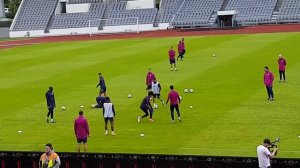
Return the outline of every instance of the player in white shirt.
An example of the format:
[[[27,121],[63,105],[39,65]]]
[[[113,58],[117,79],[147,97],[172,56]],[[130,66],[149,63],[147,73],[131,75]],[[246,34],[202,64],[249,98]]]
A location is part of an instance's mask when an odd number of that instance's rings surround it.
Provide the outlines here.
[[[103,105],[103,114],[105,125],[105,135],[109,134],[108,133],[108,131],[107,126],[109,120],[111,127],[111,129],[112,133],[110,134],[115,135],[116,135],[114,131],[114,122],[115,112],[114,105],[110,102],[110,98],[108,97],[106,97],[106,100],[104,104]]]
[[[276,154],[277,148],[274,149],[272,153],[270,152],[268,148],[271,144],[270,140],[266,138],[265,140],[264,138],[263,144],[258,146],[257,148],[257,152],[259,164],[259,168],[271,168],[270,159],[274,158]]]
[[[164,106],[164,102],[160,97],[161,86],[160,84],[156,79],[155,77],[151,84],[151,90],[153,93],[153,100],[154,106],[156,106],[155,101],[156,98],[160,100]]]

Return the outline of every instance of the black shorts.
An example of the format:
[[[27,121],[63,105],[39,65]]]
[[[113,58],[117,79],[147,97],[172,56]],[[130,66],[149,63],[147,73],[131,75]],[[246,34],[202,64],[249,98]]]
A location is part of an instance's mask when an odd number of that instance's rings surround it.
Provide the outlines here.
[[[169,62],[170,60],[170,64],[175,64],[175,59],[170,59]]]
[[[105,117],[104,120],[106,122],[110,121],[110,122],[114,121],[114,118],[112,117]]]
[[[79,144],[83,143],[83,144],[87,143],[87,138],[85,138],[81,139],[77,138],[77,143]]]
[[[106,88],[101,88],[100,91],[100,93],[106,93]]]
[[[153,94],[153,98],[160,98],[160,93],[156,94]]]

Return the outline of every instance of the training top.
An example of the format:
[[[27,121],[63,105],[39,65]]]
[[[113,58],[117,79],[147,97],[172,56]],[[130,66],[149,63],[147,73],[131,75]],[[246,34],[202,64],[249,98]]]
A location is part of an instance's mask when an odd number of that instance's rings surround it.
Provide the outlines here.
[[[264,84],[267,86],[272,86],[274,78],[273,74],[269,71],[267,71],[266,73],[265,71],[264,78]]]
[[[99,82],[99,84],[98,83],[97,87],[100,86],[101,90],[102,89],[106,88],[104,77],[100,77]]]
[[[257,148],[257,153],[259,164],[259,168],[268,168],[270,165],[270,159],[269,157],[271,153],[270,152],[267,147],[263,146],[264,145],[259,145]]]
[[[142,102],[140,106],[142,108],[151,108],[152,110],[152,107],[150,102],[150,98],[151,97],[147,96],[142,100]]]
[[[75,134],[78,139],[84,139],[88,137],[89,133],[89,127],[87,119],[82,115],[79,116],[79,117],[75,119],[74,126],[74,130]]]
[[[48,108],[55,108],[55,103],[54,92],[49,90],[48,90],[45,95],[46,95],[47,105]]]
[[[157,80],[156,83],[152,82],[151,87],[151,91],[155,94],[159,94],[161,89],[161,86],[159,82]]]
[[[169,59],[171,60],[175,59],[176,52],[172,49],[171,50],[170,49],[168,53],[169,55]]]
[[[284,58],[280,58],[278,59],[279,71],[285,71],[286,64],[286,60]]]
[[[179,95],[176,91],[172,90],[171,90],[168,95],[167,103],[169,101],[170,101],[170,105],[178,105],[180,103],[180,99]]]
[[[152,81],[156,78],[154,73],[150,72],[148,72],[146,78],[146,85],[151,85]]]
[[[103,114],[104,118],[114,118],[115,114],[115,112],[114,105],[111,103],[104,103],[103,106]]]

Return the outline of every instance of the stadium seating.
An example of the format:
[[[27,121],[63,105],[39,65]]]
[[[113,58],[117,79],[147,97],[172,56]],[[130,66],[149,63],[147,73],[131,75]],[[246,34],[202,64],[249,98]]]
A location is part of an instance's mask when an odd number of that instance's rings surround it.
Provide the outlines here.
[[[202,1],[196,0],[185,0],[181,7],[175,16],[175,17],[172,23],[173,26],[178,26],[182,27],[187,26],[202,26],[208,25],[211,16],[220,10],[223,0],[200,0]],[[215,23],[217,17],[214,17],[215,20],[211,23]]]
[[[111,19],[106,22],[105,26],[109,26],[126,25],[130,25],[137,24],[137,19],[135,18],[138,18],[139,24],[153,24],[157,13],[157,9],[155,8],[141,9],[136,9],[126,10],[126,2],[122,1],[120,2],[116,2],[108,6],[108,18],[106,19]]]
[[[158,13],[158,14],[160,17],[158,19],[159,23],[170,23],[171,20],[177,12],[179,8],[183,2],[183,0],[162,0],[162,5]]]
[[[45,30],[47,26],[51,16],[53,13],[58,2],[58,0],[23,0],[23,5],[21,9],[19,10],[18,17],[16,17],[15,24],[12,30],[15,31],[19,31],[40,30]]]
[[[238,23],[243,24],[250,23],[248,24],[262,23],[266,23],[270,22],[272,14],[276,5],[277,1],[278,0],[250,0],[252,1],[246,0],[229,0],[228,4],[227,5],[226,10],[235,10],[238,12],[236,17],[235,19]]]
[[[106,4],[102,3],[91,3],[91,5],[89,9],[89,12],[79,13],[64,13],[55,15],[53,23],[51,29],[61,29],[74,28],[78,28],[89,27],[89,20],[94,20],[102,18],[104,11],[106,7]],[[100,19],[99,21],[95,21],[91,22],[91,26],[95,26],[93,27],[99,26],[100,22]]]
[[[277,21],[282,22],[300,22],[300,1],[298,0],[284,0],[280,9],[279,8],[279,12],[278,16]]]

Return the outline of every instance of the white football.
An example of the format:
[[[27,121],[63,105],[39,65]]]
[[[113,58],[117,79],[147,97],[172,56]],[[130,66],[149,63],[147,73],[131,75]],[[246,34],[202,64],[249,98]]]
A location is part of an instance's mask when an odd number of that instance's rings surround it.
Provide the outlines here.
[[[159,107],[157,106],[159,105],[155,104],[152,106],[156,109]]]
[[[83,108],[85,106],[81,105],[80,104],[80,108]]]
[[[184,93],[188,93],[189,92],[188,89],[184,89]]]
[[[65,110],[66,108],[67,107],[63,106],[62,105],[61,110]]]
[[[129,93],[128,96],[128,98],[131,98],[132,96],[133,95]]]
[[[192,93],[195,91],[192,89],[191,88],[189,92]]]

